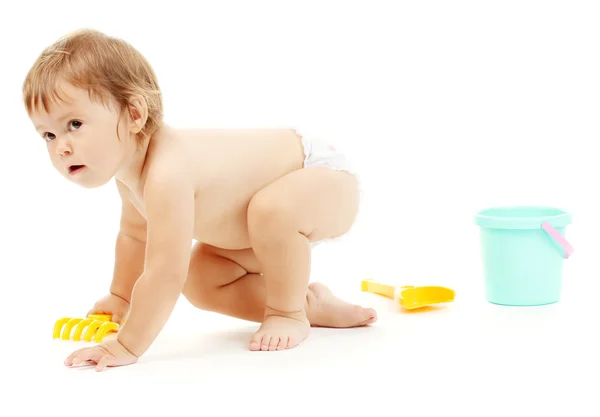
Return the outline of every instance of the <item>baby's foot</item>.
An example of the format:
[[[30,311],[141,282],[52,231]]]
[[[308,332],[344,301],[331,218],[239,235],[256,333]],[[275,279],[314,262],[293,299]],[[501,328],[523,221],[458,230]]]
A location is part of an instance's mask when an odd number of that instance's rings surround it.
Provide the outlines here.
[[[310,324],[304,311],[289,314],[275,311],[267,307],[265,317],[259,329],[252,338],[249,347],[252,351],[268,351],[291,349],[299,344],[308,337],[310,329]]]
[[[257,351],[290,349],[296,346],[308,337],[310,326],[319,327],[346,328],[364,326],[374,323],[377,319],[377,312],[373,309],[351,304],[333,295],[329,288],[320,283],[310,283],[307,295],[307,302],[305,311],[292,314],[280,315],[274,310],[267,309],[267,314],[259,329],[252,338],[250,345],[250,350]]]
[[[377,312],[373,309],[351,304],[336,297],[332,293],[326,286],[320,283],[310,283],[307,298],[307,317],[312,326],[321,327],[345,328],[363,326],[373,323],[377,320]]]

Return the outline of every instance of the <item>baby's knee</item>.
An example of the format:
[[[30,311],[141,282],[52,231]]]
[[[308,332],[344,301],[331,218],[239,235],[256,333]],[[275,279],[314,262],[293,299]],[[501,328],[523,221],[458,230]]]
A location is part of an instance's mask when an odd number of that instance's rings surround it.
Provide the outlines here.
[[[210,310],[213,292],[218,288],[218,284],[212,280],[209,270],[212,270],[211,265],[211,257],[214,256],[207,245],[199,244],[193,249],[187,278],[182,291],[182,295],[195,307],[205,310]]]
[[[207,284],[206,280],[200,279],[194,279],[192,280],[188,279],[185,284],[183,289],[182,294],[191,305],[202,310],[212,310],[214,306],[212,300],[214,299],[213,294],[217,287],[212,287]]]
[[[248,207],[247,216],[248,225],[251,235],[255,235],[255,237],[273,234],[277,235],[289,228],[293,228],[293,212],[294,208],[290,206],[288,202],[274,198],[270,195],[263,195],[259,193],[251,200]]]

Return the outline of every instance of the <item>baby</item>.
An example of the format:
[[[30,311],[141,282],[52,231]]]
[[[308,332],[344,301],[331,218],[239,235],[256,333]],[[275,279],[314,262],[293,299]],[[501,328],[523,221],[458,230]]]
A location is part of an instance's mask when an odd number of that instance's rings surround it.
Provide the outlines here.
[[[344,328],[368,325],[376,321],[376,311],[339,300],[321,283],[309,283],[311,252],[314,243],[339,236],[351,229],[359,207],[359,189],[355,175],[345,158],[331,146],[299,135],[296,131],[287,129],[243,130],[176,129],[163,122],[162,96],[153,69],[139,52],[127,43],[94,30],[80,30],[69,34],[44,50],[27,75],[23,85],[24,105],[38,133],[45,142],[53,165],[67,179],[86,188],[100,187],[114,178],[122,203],[120,228],[116,242],[116,260],[110,292],[87,313],[109,313],[122,326],[115,339],[75,351],[65,361],[66,366],[95,362],[96,369],[133,364],[147,351],[167,321],[181,293],[195,307],[262,324],[249,342],[249,350],[270,351],[294,348],[308,337],[311,326]],[[191,250],[193,239],[198,242]]]

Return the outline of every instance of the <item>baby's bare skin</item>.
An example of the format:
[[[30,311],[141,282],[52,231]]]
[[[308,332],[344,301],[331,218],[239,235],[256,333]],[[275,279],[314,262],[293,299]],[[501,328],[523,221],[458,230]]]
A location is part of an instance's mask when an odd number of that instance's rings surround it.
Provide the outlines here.
[[[149,148],[146,163],[146,170],[150,171],[155,163],[164,163],[176,170],[185,169],[191,181],[195,194],[194,239],[220,248],[234,250],[250,248],[251,243],[249,235],[247,214],[249,203],[256,193],[274,181],[302,167],[304,156],[300,137],[291,130],[201,130],[182,130],[167,128],[155,135]],[[142,178],[127,194],[143,217],[145,212],[142,193],[145,184]]]
[[[134,137],[144,123],[144,103],[133,102],[131,116],[119,125],[119,139],[114,128],[119,120],[117,111],[90,100],[85,91],[66,85],[63,90],[73,100],[69,103],[56,103],[49,113],[35,111],[30,117],[46,140],[53,164],[68,179],[88,188],[100,186],[114,177],[123,202],[123,208],[112,291],[131,303],[131,311],[119,334],[121,343],[138,356],[145,352],[165,324],[179,294],[183,293],[196,307],[262,323],[249,345],[251,350],[280,350],[294,347],[308,337],[310,326],[351,327],[372,323],[377,318],[374,310],[352,305],[334,297],[322,284],[309,284],[311,242],[342,235],[352,226],[358,209],[358,185],[353,175],[324,168],[303,169],[304,156],[301,138],[293,129],[177,129],[164,125],[150,139],[138,145]],[[59,118],[68,112],[73,113],[59,123]],[[189,251],[192,238],[199,242]],[[85,167],[71,171],[73,165]]]

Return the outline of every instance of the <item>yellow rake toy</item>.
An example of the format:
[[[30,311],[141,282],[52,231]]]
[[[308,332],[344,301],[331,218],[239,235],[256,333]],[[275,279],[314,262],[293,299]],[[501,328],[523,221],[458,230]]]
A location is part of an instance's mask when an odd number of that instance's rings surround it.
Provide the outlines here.
[[[445,303],[454,301],[455,291],[451,289],[439,286],[402,286],[396,287],[389,285],[376,282],[371,279],[366,279],[361,281],[361,290],[383,296],[395,300],[404,308],[408,310],[416,309],[436,304]]]
[[[71,318],[67,317],[57,320],[54,327],[53,338],[60,338],[63,340],[81,341],[82,337],[82,332],[87,327],[82,340],[90,342],[93,337],[94,342],[101,342],[104,337],[110,332],[118,332],[119,328],[119,324],[111,321],[112,316],[105,314],[91,314],[85,318]],[[73,327],[76,327],[72,335],[71,334]]]

